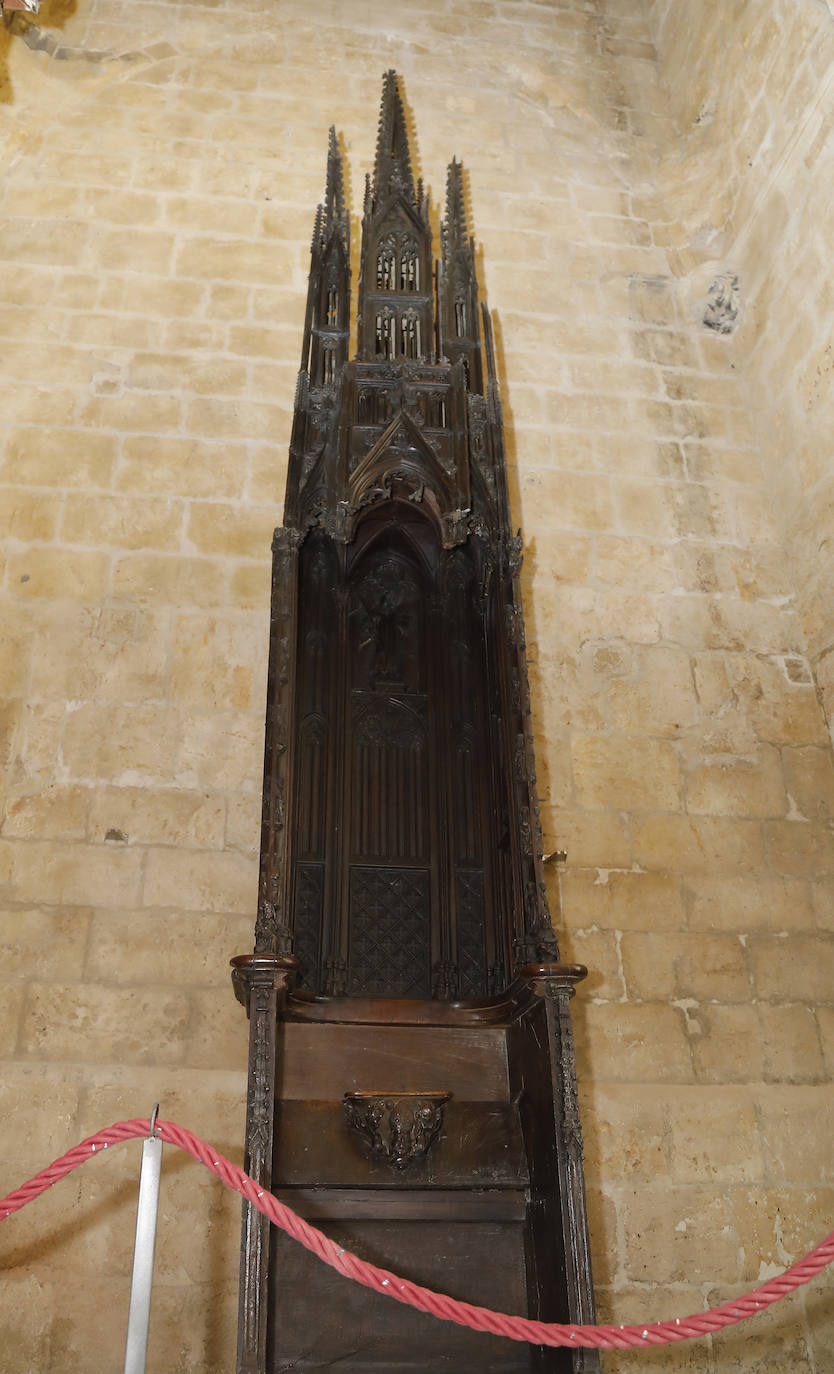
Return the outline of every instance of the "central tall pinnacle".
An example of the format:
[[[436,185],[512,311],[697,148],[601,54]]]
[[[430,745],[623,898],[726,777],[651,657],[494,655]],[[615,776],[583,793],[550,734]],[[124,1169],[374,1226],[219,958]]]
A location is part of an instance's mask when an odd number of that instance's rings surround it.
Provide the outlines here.
[[[394,70],[389,70],[384,75],[375,164],[373,178],[373,194],[376,202],[393,192],[404,192],[412,202],[415,196],[405,113]]]

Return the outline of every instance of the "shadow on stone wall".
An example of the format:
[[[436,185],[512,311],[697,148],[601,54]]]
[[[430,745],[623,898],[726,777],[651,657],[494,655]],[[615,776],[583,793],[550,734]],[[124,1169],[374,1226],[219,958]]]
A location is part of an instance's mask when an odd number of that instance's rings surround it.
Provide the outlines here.
[[[0,26],[0,104],[14,104],[14,94],[9,69],[9,54],[15,39],[21,39],[34,48],[51,46],[46,44],[42,29],[62,29],[68,20],[77,10],[78,0],[43,0],[36,22],[23,11],[15,11],[3,14]]]

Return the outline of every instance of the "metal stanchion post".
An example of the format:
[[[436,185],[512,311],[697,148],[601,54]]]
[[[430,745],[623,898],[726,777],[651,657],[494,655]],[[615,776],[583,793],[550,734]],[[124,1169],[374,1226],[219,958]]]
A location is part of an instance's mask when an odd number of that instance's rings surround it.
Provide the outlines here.
[[[163,1141],[154,1135],[159,1104],[156,1104],[150,1122],[150,1135],[143,1143],[129,1314],[124,1369],[124,1374],[144,1374],[145,1369],[151,1295]]]

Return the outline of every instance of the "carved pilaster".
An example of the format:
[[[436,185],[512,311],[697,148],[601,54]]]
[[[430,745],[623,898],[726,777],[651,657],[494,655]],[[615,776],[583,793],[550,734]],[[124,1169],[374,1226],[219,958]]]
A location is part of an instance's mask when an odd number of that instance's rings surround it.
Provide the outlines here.
[[[554,1128],[564,1244],[568,1307],[571,1321],[581,1324],[593,1324],[595,1317],[583,1165],[583,1144],[578,1104],[575,1048],[569,1006],[577,984],[588,975],[583,965],[544,963],[528,966],[521,971],[533,994],[543,999],[544,1005],[553,1096]],[[591,1373],[600,1369],[597,1351],[583,1350],[574,1352],[574,1371]]]
[[[280,527],[274,533],[270,655],[265,747],[260,886],[255,938],[256,954],[288,954],[293,949],[287,898],[287,833],[286,822],[287,790],[294,733],[293,718],[295,697],[298,552],[304,536],[294,528]]]
[[[271,1184],[277,1054],[277,1029],[282,1007],[297,968],[297,962],[293,957],[255,954],[232,959],[232,979],[236,997],[246,1008],[250,1023],[249,1074],[247,1092],[244,1170],[267,1190]],[[269,1221],[248,1202],[243,1202],[237,1374],[266,1374],[267,1301],[267,1279],[269,1252]]]

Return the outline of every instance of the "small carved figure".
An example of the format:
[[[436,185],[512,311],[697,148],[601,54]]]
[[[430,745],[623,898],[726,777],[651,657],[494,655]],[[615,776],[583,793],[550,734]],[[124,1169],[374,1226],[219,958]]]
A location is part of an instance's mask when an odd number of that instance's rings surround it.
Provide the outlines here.
[[[370,573],[363,581],[358,594],[364,616],[363,635],[359,645],[360,649],[371,648],[372,660],[369,676],[370,682],[401,683],[405,680],[405,648],[413,618],[405,600],[410,589],[402,580],[398,569],[383,565]]]
[[[740,301],[739,274],[727,272],[717,276],[710,285],[702,322],[715,332],[726,335],[732,333],[737,323]]]

